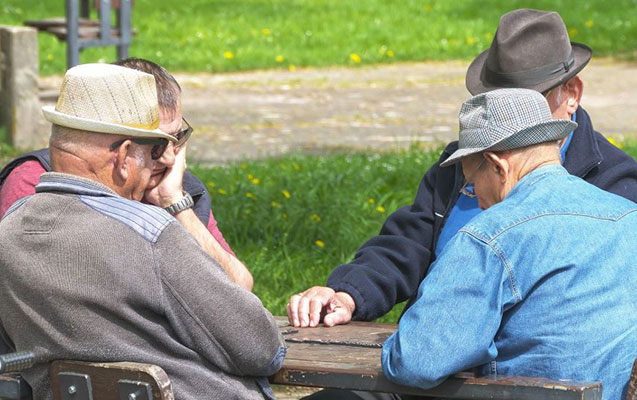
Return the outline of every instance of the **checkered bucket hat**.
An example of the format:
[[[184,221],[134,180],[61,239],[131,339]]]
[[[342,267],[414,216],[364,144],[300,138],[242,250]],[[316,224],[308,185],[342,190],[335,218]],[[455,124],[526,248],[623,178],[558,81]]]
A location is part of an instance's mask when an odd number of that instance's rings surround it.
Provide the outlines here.
[[[465,157],[484,151],[498,151],[511,150],[545,142],[556,141],[565,137],[577,127],[576,123],[568,120],[558,119],[552,119],[550,108],[545,98],[537,91],[526,89],[500,89],[473,96],[462,105],[459,116],[460,131],[459,136],[459,148],[446,160],[440,165],[444,167],[455,164]]]

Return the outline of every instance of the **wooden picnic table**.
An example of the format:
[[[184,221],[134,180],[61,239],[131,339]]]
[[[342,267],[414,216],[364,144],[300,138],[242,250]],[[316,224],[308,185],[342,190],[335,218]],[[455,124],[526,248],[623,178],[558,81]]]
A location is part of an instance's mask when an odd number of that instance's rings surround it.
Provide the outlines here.
[[[499,376],[494,378],[476,377],[472,374],[464,372],[455,375],[436,388],[426,390],[394,384],[384,376],[381,366],[381,352],[384,341],[397,329],[397,325],[365,322],[352,322],[348,324],[329,328],[321,326],[316,328],[296,328],[288,324],[286,317],[275,317],[288,347],[286,358],[282,369],[270,379],[272,383],[280,384],[397,393],[433,397],[441,397],[459,399],[559,399],[602,400],[601,382],[582,382],[526,377]]]

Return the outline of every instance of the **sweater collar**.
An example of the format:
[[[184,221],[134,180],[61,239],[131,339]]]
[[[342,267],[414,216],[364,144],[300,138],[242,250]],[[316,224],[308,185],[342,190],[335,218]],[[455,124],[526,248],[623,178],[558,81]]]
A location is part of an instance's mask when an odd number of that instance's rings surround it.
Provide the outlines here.
[[[61,192],[81,195],[98,196],[119,197],[119,195],[107,186],[95,181],[85,178],[69,174],[54,172],[46,172],[40,176],[40,182],[35,186],[36,193],[49,192]]]

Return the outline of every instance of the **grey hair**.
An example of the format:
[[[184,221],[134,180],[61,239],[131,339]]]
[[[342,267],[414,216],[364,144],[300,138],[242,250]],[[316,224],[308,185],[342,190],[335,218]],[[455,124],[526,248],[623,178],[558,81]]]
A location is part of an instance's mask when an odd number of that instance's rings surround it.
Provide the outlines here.
[[[561,104],[563,100],[563,92],[562,88],[566,83],[553,88],[547,92],[546,92],[545,96],[549,105],[550,109],[558,108]]]

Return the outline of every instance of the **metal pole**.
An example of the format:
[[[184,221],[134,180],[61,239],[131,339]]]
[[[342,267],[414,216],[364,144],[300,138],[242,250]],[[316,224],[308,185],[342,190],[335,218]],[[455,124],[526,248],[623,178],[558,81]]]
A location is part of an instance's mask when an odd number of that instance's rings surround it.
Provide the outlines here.
[[[110,20],[111,14],[110,12],[111,8],[110,4],[110,0],[100,0],[100,10],[99,14],[100,20],[100,40],[106,44],[111,41],[111,26]]]
[[[79,64],[79,50],[80,52],[78,33],[78,21],[79,17],[78,0],[66,0],[66,19],[67,35],[66,39],[67,43],[67,68],[70,68]]]
[[[117,12],[118,18],[118,25],[120,37],[120,43],[117,47],[117,56],[119,60],[128,58],[129,54],[129,46],[131,42],[131,0],[122,0],[120,3],[120,7]]]

